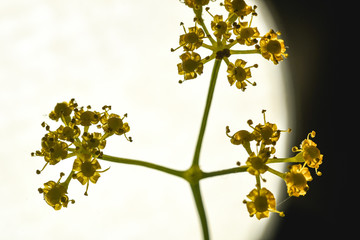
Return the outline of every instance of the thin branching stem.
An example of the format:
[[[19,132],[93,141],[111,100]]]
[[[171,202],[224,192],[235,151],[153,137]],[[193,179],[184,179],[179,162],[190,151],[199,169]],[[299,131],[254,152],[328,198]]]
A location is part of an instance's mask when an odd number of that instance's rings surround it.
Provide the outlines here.
[[[210,240],[209,230],[208,227],[206,215],[201,193],[200,186],[199,182],[198,182],[194,184],[190,184],[194,198],[195,202],[198,212],[202,228],[203,236],[203,240]]]
[[[113,162],[125,164],[142,166],[145,167],[153,169],[166,173],[183,178],[184,172],[185,171],[181,171],[173,169],[156,164],[143,161],[125,158],[116,157],[108,155],[103,154],[102,156],[97,159],[99,159],[108,161]]]
[[[201,148],[205,131],[209,114],[210,109],[217,78],[221,63],[222,59],[215,59],[215,60],[210,81],[210,83],[207,98],[204,112],[202,120],[199,134],[195,151],[192,166],[197,165],[199,164],[199,160]]]

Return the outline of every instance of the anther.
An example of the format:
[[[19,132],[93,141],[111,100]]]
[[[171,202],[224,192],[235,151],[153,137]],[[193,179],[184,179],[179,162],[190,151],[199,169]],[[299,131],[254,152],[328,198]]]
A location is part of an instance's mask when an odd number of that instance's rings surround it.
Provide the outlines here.
[[[292,146],[292,152],[298,152],[299,151],[298,147],[294,146],[293,148]]]
[[[41,170],[36,170],[36,174],[39,174],[37,175],[41,174],[41,173],[45,168],[48,164],[48,161],[43,167]]]
[[[316,132],[314,131],[313,130],[310,134],[310,135],[313,139],[316,135]]]

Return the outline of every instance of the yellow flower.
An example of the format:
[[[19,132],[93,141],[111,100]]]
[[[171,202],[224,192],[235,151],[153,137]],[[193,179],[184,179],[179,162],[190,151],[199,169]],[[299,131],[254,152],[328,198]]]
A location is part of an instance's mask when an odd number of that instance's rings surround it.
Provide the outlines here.
[[[270,60],[274,62],[274,64],[278,64],[278,62],[284,60],[284,58],[287,58],[288,54],[285,53],[286,49],[283,40],[277,38],[280,33],[281,32],[276,32],[273,30],[269,30],[271,31],[261,38],[260,43],[260,50],[262,55],[265,59]]]
[[[100,122],[103,124],[102,127],[106,134],[113,134],[120,135],[124,134],[130,131],[130,127],[129,127],[128,123],[124,123],[123,120],[127,115],[125,114],[123,118],[122,119],[119,115],[111,113],[112,114],[108,114],[108,112],[105,112],[101,117]]]
[[[221,15],[216,15],[212,18],[214,19],[211,23],[211,27],[214,32],[214,36],[215,36],[220,39],[223,37],[225,39],[229,39],[231,35],[232,34],[228,31],[232,28],[231,23],[229,23],[225,20],[224,22],[223,20],[223,16]]]
[[[77,102],[76,104],[75,99],[72,99],[68,102],[70,103],[64,102],[60,103],[56,104],[56,105],[53,111],[49,113],[49,118],[53,120],[58,121],[58,119],[63,117],[69,121],[70,119],[70,115],[74,109],[75,108],[77,107]],[[65,120],[63,119],[62,119],[63,121]]]
[[[261,188],[263,189],[253,189],[247,196],[251,201],[251,202],[244,200],[244,202],[246,205],[251,218],[255,215],[260,220],[261,218],[265,218],[269,217],[269,212],[273,212],[278,213],[281,217],[285,216],[283,212],[280,212],[275,209],[276,204],[274,195],[268,190],[265,188]]]
[[[293,152],[302,152],[305,162],[304,166],[306,165],[312,168],[315,168],[316,173],[319,177],[321,174],[320,170],[319,172],[318,170],[320,164],[321,165],[322,164],[323,156],[320,152],[321,151],[317,148],[317,144],[311,140],[310,139],[310,135],[313,139],[314,138],[316,134],[314,130],[312,132],[308,134],[307,139],[303,140],[301,144],[299,150],[296,146],[292,148]]]
[[[236,82],[236,86],[237,88],[243,90],[241,91],[245,91],[247,84],[246,82],[250,83],[251,85],[256,86],[255,82],[253,83],[248,80],[251,76],[250,68],[259,66],[256,64],[252,66],[244,68],[247,62],[243,60],[239,59],[238,58],[235,62],[235,66],[233,63],[229,63],[228,66],[227,72],[229,73],[228,78],[228,80],[231,86]]]
[[[67,158],[68,150],[68,144],[59,140],[57,134],[54,132],[49,132],[42,138],[41,143],[42,148],[40,152],[42,153],[36,155],[40,156],[44,156],[45,161],[53,165],[57,164],[60,160],[65,159]]]
[[[105,148],[106,142],[101,133],[94,132],[96,133],[84,133],[82,137],[83,140],[82,145],[85,150],[89,153],[93,154],[98,155],[101,153],[100,150]]]
[[[78,154],[78,155],[73,164],[73,171],[78,171],[72,177],[76,179],[83,185],[87,184],[86,189],[84,195],[88,195],[87,193],[90,181],[95,184],[98,180],[100,176],[100,173],[107,171],[109,168],[102,171],[97,170],[102,168],[96,158],[92,159],[92,156],[89,154]]]
[[[230,138],[230,142],[235,145],[239,145],[248,143],[253,140],[254,140],[254,135],[251,133],[245,130],[241,130],[235,133],[233,136],[229,135],[230,131],[229,127],[227,125],[226,130],[226,135]]]
[[[253,12],[253,8],[252,7],[247,5],[244,0],[226,0],[224,1],[225,9],[230,13],[234,13],[238,15],[242,20],[244,16],[246,16],[252,12]]]
[[[251,28],[248,24],[248,22],[240,22],[239,24],[235,24],[234,22],[234,31],[233,29],[234,34],[238,37],[236,39],[239,44],[250,46],[255,44],[259,41],[255,38],[257,38],[261,35],[260,34],[257,28],[258,27]]]
[[[69,182],[66,181],[62,183],[59,183],[64,173],[60,173],[60,178],[56,183],[53,181],[49,181],[45,183],[44,184],[44,188],[40,188],[38,189],[39,193],[43,193],[45,202],[56,210],[60,210],[63,207],[67,207],[69,200],[68,196],[66,195]],[[70,200],[72,204],[73,203],[75,202],[74,200]]]
[[[79,111],[79,109],[74,109],[75,115],[74,113],[74,118],[76,122],[76,125],[81,125],[85,127],[88,127],[92,125],[92,124],[96,124],[99,122],[100,118],[100,113],[93,111],[88,110],[92,107],[88,106],[86,111],[85,111],[82,106]]]
[[[269,157],[265,154],[260,154],[257,156],[253,153],[252,153],[246,162],[246,165],[249,166],[247,170],[250,174],[257,176],[264,173],[268,170],[268,165],[267,167],[266,163]]]
[[[287,187],[287,191],[289,195],[289,196],[293,196],[297,197],[305,195],[309,188],[307,184],[308,181],[312,181],[312,178],[310,173],[307,167],[300,166],[302,165],[300,164],[296,164],[298,165],[294,165],[290,166],[290,171],[286,174],[284,179],[286,183]]]
[[[180,75],[184,75],[184,80],[186,80],[193,79],[197,77],[197,74],[202,74],[203,70],[203,62],[202,64],[200,55],[194,52],[184,52],[179,58],[183,61],[177,65],[178,69],[178,74]]]
[[[80,128],[70,121],[69,126],[65,126],[61,125],[56,131],[56,132],[58,135],[59,139],[64,140],[71,142],[74,142],[76,138],[78,138],[79,137],[81,132],[80,129]]]
[[[183,47],[185,51],[192,51],[198,48],[202,45],[203,41],[202,39],[206,36],[205,35],[204,31],[196,26],[188,28],[189,31],[188,34],[182,22],[181,24],[183,27],[185,34],[181,35],[180,38],[179,42],[180,46],[179,47],[183,46]]]
[[[249,126],[253,128],[254,129],[253,133],[255,137],[255,139],[260,145],[260,142],[265,145],[275,145],[279,139],[280,137],[280,133],[283,132],[290,132],[291,130],[292,129],[284,130],[279,130],[277,129],[277,125],[272,123],[266,122],[265,115],[266,109],[262,111],[264,118],[264,126],[263,124],[259,124],[255,126],[255,128],[250,125],[253,123],[250,119],[248,122]]]
[[[209,2],[209,0],[185,0],[185,4],[189,7],[191,8],[198,9],[205,5],[207,5]]]

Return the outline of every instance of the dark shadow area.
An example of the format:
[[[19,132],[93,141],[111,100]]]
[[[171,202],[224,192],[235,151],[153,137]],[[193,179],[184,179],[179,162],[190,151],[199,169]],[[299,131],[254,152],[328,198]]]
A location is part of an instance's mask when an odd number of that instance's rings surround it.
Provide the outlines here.
[[[313,181],[309,183],[310,188],[305,197],[292,197],[278,208],[286,213],[286,217],[277,219],[277,228],[266,230],[263,239],[274,239],[278,240],[287,239],[322,239],[340,228],[334,225],[339,221],[338,215],[341,211],[340,193],[345,183],[344,176],[345,169],[339,171],[339,157],[336,151],[340,148],[334,143],[341,133],[341,128],[336,128],[339,124],[341,104],[335,100],[335,78],[339,79],[339,75],[337,63],[339,59],[335,50],[338,24],[335,20],[333,5],[330,1],[319,0],[315,1],[302,1],[272,0],[266,2],[275,19],[279,29],[282,33],[281,38],[285,39],[285,45],[289,47],[288,51],[289,55],[288,59],[293,83],[295,99],[296,125],[292,134],[295,136],[292,146],[299,145],[309,132],[315,130],[317,134],[314,139],[324,157],[323,164],[318,169],[324,174],[319,178],[311,168]],[[266,232],[274,232],[273,238],[266,236]],[[286,198],[285,194],[282,199]]]

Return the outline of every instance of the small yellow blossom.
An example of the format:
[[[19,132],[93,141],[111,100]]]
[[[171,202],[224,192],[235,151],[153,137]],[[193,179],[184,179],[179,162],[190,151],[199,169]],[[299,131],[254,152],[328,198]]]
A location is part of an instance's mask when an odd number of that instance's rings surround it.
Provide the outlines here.
[[[40,188],[38,189],[39,193],[43,193],[45,202],[56,210],[60,210],[63,207],[67,207],[69,200],[69,199],[67,195],[68,182],[59,183],[63,175],[64,177],[64,173],[60,173],[60,178],[57,182],[51,181],[44,183],[44,188]],[[74,200],[70,200],[73,204],[75,202]]]
[[[87,109],[86,112],[82,106],[79,111],[79,109],[74,109],[75,115],[74,113],[74,118],[76,122],[76,125],[81,125],[85,127],[88,127],[92,125],[92,124],[96,124],[99,122],[100,118],[100,113],[99,113],[95,111],[90,111],[90,106],[87,107],[88,111]]]
[[[197,77],[197,74],[202,74],[203,70],[203,62],[202,64],[200,55],[194,52],[184,52],[179,58],[183,61],[177,65],[178,69],[178,74],[180,75],[184,75],[184,80],[186,80],[193,79]]]
[[[174,51],[179,48],[182,47],[184,48],[184,51],[192,51],[198,48],[202,45],[205,34],[202,28],[198,28],[196,25],[193,27],[188,28],[189,32],[186,32],[186,30],[183,23],[180,24],[184,27],[183,28],[185,33],[186,34],[180,35],[179,43],[180,45],[179,47],[175,49],[170,49],[173,51]]]
[[[311,140],[310,139],[310,135],[313,139],[314,138],[316,134],[314,130],[312,132],[308,134],[307,139],[303,140],[301,144],[299,150],[296,146],[291,149],[295,152],[302,152],[305,163],[304,165],[306,165],[312,168],[315,168],[316,173],[320,176],[321,174],[322,173],[318,171],[319,166],[322,164],[323,156],[320,152],[321,151],[317,148],[317,144]]]
[[[100,150],[105,148],[106,144],[106,141],[103,137],[101,133],[94,132],[96,133],[84,133],[82,137],[83,140],[82,145],[85,150],[89,153],[96,155],[98,155],[100,154]]]
[[[246,196],[252,201],[248,201],[244,200],[244,202],[246,205],[251,218],[252,217],[256,214],[257,219],[265,218],[269,217],[269,212],[273,212],[277,213],[281,216],[283,217],[285,213],[277,211],[275,207],[276,207],[275,198],[273,194],[268,190],[265,188],[261,188],[263,189],[254,189]]]
[[[59,140],[57,134],[54,132],[49,132],[42,138],[41,143],[42,148],[40,152],[41,152],[41,154],[37,154],[37,156],[44,156],[45,161],[53,165],[57,164],[60,160],[65,159],[67,158],[68,152],[68,144]]]
[[[224,38],[225,39],[229,39],[231,35],[232,34],[228,31],[230,30],[232,26],[231,23],[230,23],[226,21],[227,20],[223,21],[223,16],[221,15],[216,15],[213,17],[213,21],[211,23],[211,27],[214,32],[214,36],[215,36],[220,39]]]
[[[267,167],[266,163],[269,157],[265,154],[260,154],[256,156],[254,153],[252,153],[246,162],[246,164],[248,167],[247,171],[251,174],[257,176],[264,173],[268,170],[268,165]]]
[[[236,39],[239,44],[250,46],[255,44],[259,41],[255,38],[257,38],[261,35],[260,34],[256,26],[253,28],[249,26],[248,22],[241,22],[238,24],[233,23],[234,27],[233,31],[236,36],[237,36]]]
[[[308,181],[312,181],[312,178],[308,168],[304,167],[300,164],[296,164],[298,165],[294,165],[290,166],[290,171],[286,174],[284,179],[286,183],[287,187],[287,191],[289,195],[289,196],[293,196],[297,197],[305,195],[309,188],[307,184]]]
[[[248,122],[249,126],[253,128],[254,129],[253,133],[255,137],[255,139],[258,143],[259,144],[261,143],[265,145],[275,145],[279,139],[280,137],[280,133],[283,132],[290,132],[291,130],[292,129],[284,130],[279,130],[277,129],[277,125],[272,123],[266,122],[265,115],[266,109],[262,111],[264,118],[264,126],[263,124],[259,124],[254,127],[251,126],[253,122],[250,119]]]
[[[123,118],[122,118],[118,115],[113,113],[109,114],[108,113],[106,110],[105,113],[101,116],[100,121],[102,123],[102,127],[106,135],[111,135],[113,134],[120,135],[124,134],[126,138],[126,136],[125,134],[130,131],[130,127],[129,127],[128,123],[124,123],[123,120],[127,115],[125,114]],[[132,140],[127,139],[130,141]]]
[[[109,168],[102,171],[97,171],[102,168],[96,158],[92,159],[92,156],[89,154],[78,154],[78,155],[74,162],[73,167],[73,171],[78,171],[72,177],[76,179],[83,185],[87,184],[86,189],[84,195],[88,195],[87,193],[90,181],[95,184],[98,180],[100,176],[100,173],[107,171]]]
[[[251,76],[250,68],[259,66],[256,64],[252,66],[244,68],[247,62],[243,60],[239,59],[237,59],[234,64],[229,62],[227,72],[229,73],[228,78],[228,80],[231,86],[236,82],[236,86],[237,88],[243,90],[241,91],[245,91],[247,84],[246,82],[250,83],[251,85],[256,86],[255,82],[253,83],[248,80]]]
[[[77,102],[76,104],[75,99],[72,99],[68,102],[57,103],[53,111],[49,113],[49,118],[53,120],[58,121],[58,119],[63,117],[69,119],[67,120],[71,119],[69,117],[73,110],[77,107]]]
[[[76,138],[78,138],[79,137],[81,132],[80,129],[80,128],[70,121],[69,126],[65,126],[61,125],[60,126],[56,131],[56,132],[58,135],[59,139],[71,142],[74,142]]]
[[[260,50],[262,55],[265,59],[270,60],[274,62],[274,64],[278,64],[278,62],[284,60],[284,58],[287,58],[288,54],[285,53],[286,50],[283,39],[278,39],[278,35],[280,35],[280,32],[276,32],[273,30],[269,30],[271,31],[261,38],[260,43]]]
[[[189,7],[191,8],[198,9],[205,5],[207,5],[209,2],[209,0],[185,0],[185,4]]]
[[[229,127],[227,125],[226,130],[226,135],[230,138],[230,142],[235,145],[239,145],[249,143],[249,142],[254,140],[254,135],[251,133],[245,130],[241,130],[235,133],[233,136],[229,135],[230,131]]]
[[[247,5],[244,0],[225,0],[224,2],[225,8],[229,13],[233,13],[238,14],[236,15],[242,19],[245,15],[246,16],[252,12],[253,12],[253,8],[252,7]]]

